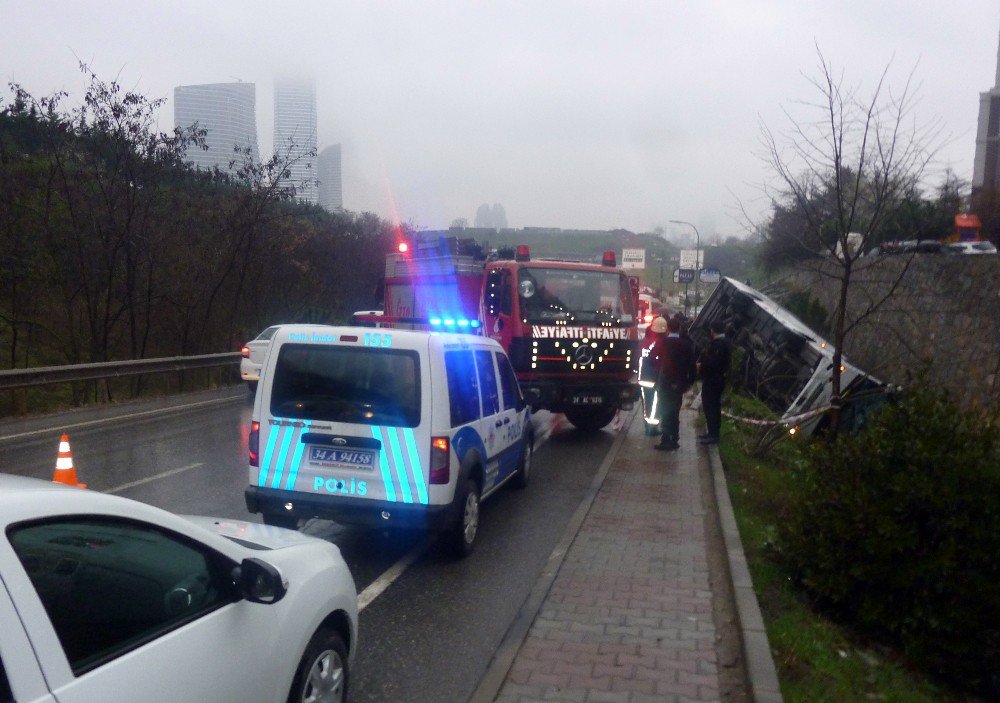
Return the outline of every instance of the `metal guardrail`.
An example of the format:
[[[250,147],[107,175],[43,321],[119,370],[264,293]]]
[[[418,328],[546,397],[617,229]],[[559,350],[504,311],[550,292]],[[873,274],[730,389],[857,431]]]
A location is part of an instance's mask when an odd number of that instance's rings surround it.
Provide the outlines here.
[[[0,370],[0,390],[57,383],[112,378],[151,373],[159,373],[228,365],[239,362],[242,357],[240,351],[190,356],[133,360],[19,369]]]

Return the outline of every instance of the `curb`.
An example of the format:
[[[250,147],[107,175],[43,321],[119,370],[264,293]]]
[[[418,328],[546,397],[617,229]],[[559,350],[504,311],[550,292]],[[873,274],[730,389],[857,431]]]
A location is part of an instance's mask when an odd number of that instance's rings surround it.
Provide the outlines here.
[[[745,668],[752,700],[756,703],[782,703],[783,699],[771,650],[734,515],[718,446],[708,446],[708,456],[712,472],[720,524],[726,551],[741,637]]]
[[[547,596],[566,556],[607,475],[627,436],[637,411],[632,411],[624,420],[613,443],[597,472],[586,494],[574,513],[549,557],[536,583],[531,590],[506,633],[477,687],[469,698],[467,703],[492,703],[499,694],[514,660]]]

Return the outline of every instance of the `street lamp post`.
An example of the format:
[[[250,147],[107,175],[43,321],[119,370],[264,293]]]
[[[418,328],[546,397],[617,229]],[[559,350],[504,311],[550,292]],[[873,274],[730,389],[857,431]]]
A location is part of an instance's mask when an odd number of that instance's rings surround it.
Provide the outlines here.
[[[701,266],[700,251],[700,234],[696,226],[690,222],[677,220],[670,220],[671,223],[689,226],[693,229],[696,235],[696,256],[695,279],[695,316],[697,316],[700,304],[700,270]]]

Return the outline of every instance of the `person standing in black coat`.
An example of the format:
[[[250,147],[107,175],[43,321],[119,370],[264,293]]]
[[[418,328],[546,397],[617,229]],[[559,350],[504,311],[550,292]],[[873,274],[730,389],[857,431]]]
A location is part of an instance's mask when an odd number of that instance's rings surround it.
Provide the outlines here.
[[[691,341],[680,336],[681,325],[677,318],[672,318],[667,322],[668,332],[662,343],[661,369],[656,388],[662,411],[660,424],[662,433],[660,443],[655,446],[658,450],[673,450],[679,448],[679,416],[684,394],[693,383],[696,375],[694,346]]]
[[[731,346],[724,333],[724,327],[722,321],[713,321],[710,327],[711,340],[697,362],[698,371],[702,382],[701,398],[707,426],[707,433],[698,437],[701,444],[718,444],[721,425],[721,397],[724,389],[731,358]]]

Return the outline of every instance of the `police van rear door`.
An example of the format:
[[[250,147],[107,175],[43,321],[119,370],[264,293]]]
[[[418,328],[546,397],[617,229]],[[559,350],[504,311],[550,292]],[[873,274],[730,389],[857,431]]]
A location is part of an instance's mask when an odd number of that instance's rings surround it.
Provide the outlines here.
[[[339,344],[286,343],[280,348],[269,387],[270,428],[266,437],[261,427],[261,486],[313,493],[424,504],[428,503],[426,466],[419,449],[430,444],[417,438],[429,413],[423,393],[421,354],[416,350],[392,347],[390,332],[338,335]]]

